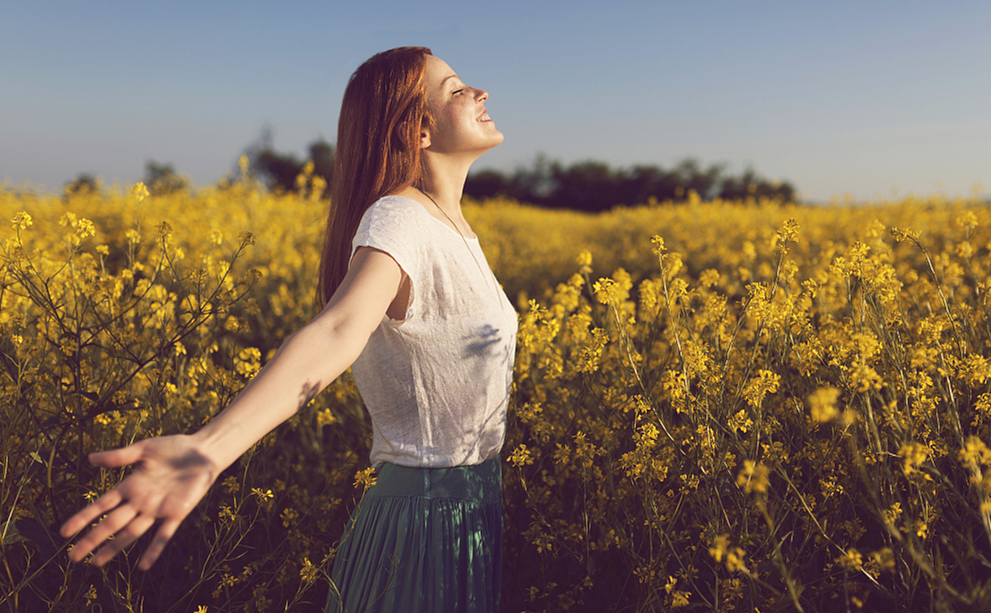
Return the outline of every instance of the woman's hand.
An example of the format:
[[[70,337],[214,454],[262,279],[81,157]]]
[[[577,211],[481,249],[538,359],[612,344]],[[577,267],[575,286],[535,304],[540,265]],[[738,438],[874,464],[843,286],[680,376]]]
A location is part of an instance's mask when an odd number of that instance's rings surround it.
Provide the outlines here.
[[[95,555],[92,562],[100,567],[140,537],[160,519],[161,526],[139,562],[139,569],[146,570],[152,566],[182,521],[202,499],[220,472],[215,464],[199,450],[190,436],[179,435],[146,439],[123,448],[90,454],[89,459],[94,466],[113,468],[135,464],[134,470],[118,485],[65,522],[60,531],[63,536],[68,537],[78,532],[102,515],[103,519],[75,544],[69,558],[77,563],[102,543],[113,536]]]

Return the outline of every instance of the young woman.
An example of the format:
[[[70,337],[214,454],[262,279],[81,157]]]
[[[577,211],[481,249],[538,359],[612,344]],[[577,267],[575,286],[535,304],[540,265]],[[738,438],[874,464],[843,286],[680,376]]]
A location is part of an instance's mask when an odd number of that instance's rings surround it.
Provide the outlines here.
[[[495,280],[459,205],[470,164],[503,139],[486,112],[487,92],[470,87],[426,48],[398,48],[373,56],[352,75],[341,107],[332,200],[321,265],[321,295],[326,304],[315,319],[291,336],[246,388],[224,411],[195,434],[150,438],[124,448],[91,454],[90,461],[101,468],[136,464],[129,477],[64,523],[61,534],[70,537],[103,515],[103,519],[74,545],[69,557],[78,562],[112,536],[96,553],[92,562],[101,566],[160,521],[160,525],[138,565],[149,569],[177,528],[224,469],[273,428],[291,416],[350,366],[373,423],[372,464],[377,470],[376,484],[366,493],[340,545],[333,570],[328,611],[497,611],[501,578],[501,449],[515,353],[516,313]]]

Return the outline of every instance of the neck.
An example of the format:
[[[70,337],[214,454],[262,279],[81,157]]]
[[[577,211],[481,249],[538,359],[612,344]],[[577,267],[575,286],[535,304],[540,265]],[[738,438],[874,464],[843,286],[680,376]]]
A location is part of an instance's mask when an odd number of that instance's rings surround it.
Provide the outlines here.
[[[471,163],[477,156],[467,160],[459,157],[459,161],[452,161],[452,157],[425,151],[424,173],[419,184],[408,187],[396,194],[419,201],[430,214],[451,227],[463,236],[473,236],[473,232],[464,217],[461,208],[461,201],[464,185]]]
[[[469,160],[463,158],[458,159],[424,150],[425,162],[424,175],[421,182],[417,187],[430,195],[438,207],[442,208],[448,215],[460,217],[460,204],[467,175],[474,157]]]

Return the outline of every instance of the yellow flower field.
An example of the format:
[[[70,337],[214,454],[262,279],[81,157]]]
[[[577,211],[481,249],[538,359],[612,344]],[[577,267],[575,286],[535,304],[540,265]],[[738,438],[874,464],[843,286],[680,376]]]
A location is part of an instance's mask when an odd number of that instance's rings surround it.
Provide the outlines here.
[[[695,198],[685,205],[653,204],[596,215],[547,211],[499,200],[466,204],[466,213],[497,275],[521,312],[516,377],[504,454],[506,526],[503,604],[506,611],[705,611],[988,610],[991,606],[991,335],[987,298],[991,253],[991,211],[983,200],[913,199],[838,207],[805,207],[767,202],[702,202]],[[245,611],[319,610],[327,594],[327,575],[347,518],[374,476],[367,469],[370,428],[354,386],[347,374],[227,471],[178,533],[157,566],[142,575],[133,552],[101,569],[69,563],[57,527],[71,512],[118,481],[121,473],[90,468],[84,454],[154,434],[192,431],[223,407],[290,333],[313,316],[316,272],[326,209],[317,184],[308,196],[270,194],[246,181],[159,197],[137,188],[57,196],[0,190],[0,483],[0,610]]]

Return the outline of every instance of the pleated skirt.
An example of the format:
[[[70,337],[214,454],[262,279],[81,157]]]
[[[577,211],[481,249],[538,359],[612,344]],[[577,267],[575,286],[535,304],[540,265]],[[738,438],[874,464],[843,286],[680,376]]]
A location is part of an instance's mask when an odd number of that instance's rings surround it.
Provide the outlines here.
[[[498,457],[479,465],[438,469],[405,467],[386,463],[378,471],[375,484],[367,490],[350,521],[335,558],[327,607],[327,613],[418,612],[443,613],[496,613],[499,609],[502,554],[502,497],[501,464]]]

